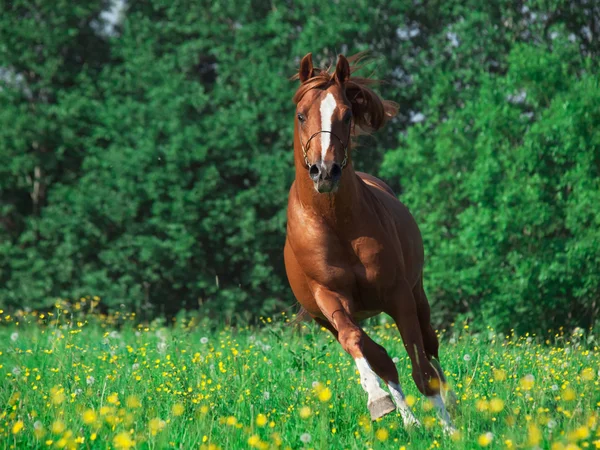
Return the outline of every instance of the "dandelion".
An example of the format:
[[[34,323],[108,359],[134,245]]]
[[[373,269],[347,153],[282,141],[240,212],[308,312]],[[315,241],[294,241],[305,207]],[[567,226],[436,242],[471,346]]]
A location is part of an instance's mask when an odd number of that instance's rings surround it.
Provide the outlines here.
[[[493,398],[489,403],[489,407],[492,412],[497,413],[501,411],[504,407],[504,401],[501,399],[497,398]]]
[[[159,418],[154,418],[149,421],[149,423],[148,427],[152,436],[155,436],[165,428],[166,424],[167,423]]]
[[[533,375],[532,374],[528,374],[523,377],[520,381],[520,385],[522,389],[527,391],[532,389],[535,383],[535,379]]]
[[[177,403],[173,405],[171,409],[174,416],[181,416],[184,412],[185,408],[184,407],[181,403]]]
[[[132,395],[127,398],[126,403],[127,407],[133,409],[138,408],[142,406],[140,401],[136,396]]]
[[[542,437],[542,435],[540,429],[534,424],[530,424],[528,427],[528,444],[533,447],[534,447],[538,446],[541,441]]]
[[[207,337],[203,337],[200,339],[200,343],[203,344],[207,344],[209,340]]]
[[[263,414],[258,414],[258,416],[256,418],[256,425],[260,427],[264,427],[267,423],[267,417]]]
[[[300,437],[301,442],[305,443],[303,444],[308,444],[311,440],[311,435],[308,433],[303,433]]]
[[[304,406],[300,409],[299,414],[302,419],[305,419],[311,416],[311,411],[310,407],[306,406]]]
[[[502,381],[506,380],[507,376],[507,374],[505,370],[501,369],[494,369],[493,372],[494,377],[495,381]]]
[[[135,446],[135,441],[132,440],[128,432],[121,432],[114,437],[113,442],[115,448],[122,450],[127,450]]]
[[[329,388],[326,387],[319,392],[318,397],[321,402],[326,402],[330,400],[332,396],[332,394]]]
[[[587,426],[581,426],[576,429],[568,434],[568,437],[570,441],[577,441],[586,439],[590,436],[590,432]]]
[[[109,395],[107,399],[107,402],[111,404],[119,404],[118,393],[113,393]]]
[[[464,361],[466,361],[467,362],[471,360],[471,356],[469,354],[465,354],[463,357]]]
[[[97,420],[97,415],[95,411],[91,409],[87,409],[82,415],[82,417],[84,424],[89,425],[95,423]]]
[[[584,368],[582,371],[581,376],[583,380],[587,381],[591,381],[593,380],[595,375],[593,369],[589,368]]]
[[[410,407],[414,406],[414,405],[416,402],[416,397],[410,394],[406,396],[405,400],[407,405]]]
[[[230,426],[235,426],[237,422],[237,419],[233,416],[228,416],[226,420],[226,424]]]
[[[20,375],[21,373],[21,369],[18,367],[14,367],[12,370],[12,374],[16,376]]]
[[[575,391],[571,388],[568,387],[562,392],[561,397],[564,401],[571,401],[575,400],[576,396],[576,395]]]
[[[264,400],[269,400],[270,398],[270,392],[266,391],[264,393],[263,391],[263,396]]]
[[[378,429],[375,434],[376,438],[380,441],[383,442],[387,440],[389,436],[389,434],[387,430],[383,428],[379,429]]]
[[[18,420],[13,426],[12,429],[12,434],[16,435],[18,433],[24,428],[24,424],[23,421]]]
[[[51,429],[52,433],[56,434],[60,434],[64,432],[66,428],[65,424],[62,421],[58,420],[52,423]]]
[[[259,447],[261,441],[258,435],[254,434],[248,438],[248,444],[252,447]]]
[[[478,443],[481,447],[485,447],[489,445],[493,440],[493,434],[490,432],[488,432],[483,434],[478,437]]]
[[[95,381],[95,378],[92,376],[88,376],[86,379],[86,384],[89,386],[93,385]]]
[[[11,341],[16,342],[18,340],[19,334],[18,332],[13,332],[10,336]]]

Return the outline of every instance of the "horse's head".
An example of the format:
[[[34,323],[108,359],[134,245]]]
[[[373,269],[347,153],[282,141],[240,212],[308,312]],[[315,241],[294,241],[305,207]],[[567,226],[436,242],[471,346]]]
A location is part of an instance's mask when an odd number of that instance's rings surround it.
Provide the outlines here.
[[[302,152],[302,164],[306,167],[309,177],[313,180],[315,189],[320,193],[328,193],[337,191],[344,169],[350,162],[349,156],[351,139],[359,130],[375,130],[381,127],[388,118],[396,114],[397,108],[394,103],[381,100],[368,86],[376,81],[362,78],[351,77],[352,70],[348,59],[342,55],[339,56],[335,69],[331,74],[329,70],[314,68],[311,56],[310,52],[302,59],[297,77],[302,83],[293,99],[297,106],[296,115],[296,125]],[[351,59],[359,59],[361,55],[357,56]]]

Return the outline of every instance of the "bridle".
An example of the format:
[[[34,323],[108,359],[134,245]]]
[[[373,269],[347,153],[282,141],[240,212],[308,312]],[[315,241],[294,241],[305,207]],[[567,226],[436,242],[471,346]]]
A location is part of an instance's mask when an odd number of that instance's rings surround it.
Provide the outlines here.
[[[344,158],[341,164],[341,170],[347,165],[348,157],[348,143],[350,138],[351,126],[349,129],[346,144],[334,133],[330,131],[322,130],[318,131],[311,135],[307,142],[305,147],[302,141],[302,122],[299,121],[299,137],[305,163],[309,170],[311,166],[309,162],[307,154],[311,140],[316,136],[322,133],[328,133],[336,138],[342,145],[344,149]]]

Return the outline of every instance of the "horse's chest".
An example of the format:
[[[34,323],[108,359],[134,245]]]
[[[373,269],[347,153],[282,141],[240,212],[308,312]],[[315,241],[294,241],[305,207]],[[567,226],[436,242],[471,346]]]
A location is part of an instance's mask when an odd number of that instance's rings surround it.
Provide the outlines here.
[[[393,284],[395,277],[395,264],[393,260],[393,255],[374,239],[366,238],[361,238],[353,244],[354,253],[356,258],[353,267],[355,278],[358,286],[360,290],[377,291],[384,289]]]

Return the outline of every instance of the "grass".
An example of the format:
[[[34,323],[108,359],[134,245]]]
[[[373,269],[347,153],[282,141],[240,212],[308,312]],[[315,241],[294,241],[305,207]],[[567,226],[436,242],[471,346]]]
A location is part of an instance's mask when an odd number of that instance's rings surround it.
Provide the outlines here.
[[[231,328],[182,319],[167,327],[162,323],[138,324],[134,316],[82,314],[90,299],[74,305],[61,304],[51,313],[21,313],[14,317],[0,310],[0,448],[202,448],[209,449],[272,448],[359,449],[367,448],[418,449],[443,448],[546,448],[559,449],[600,448],[599,408],[600,402],[598,343],[590,336],[559,334],[544,343],[534,336],[503,336],[491,331],[475,334],[464,328],[442,333],[441,361],[460,402],[452,416],[459,433],[445,437],[429,403],[418,393],[410,375],[410,365],[397,331],[390,322],[367,326],[365,330],[395,358],[407,399],[424,427],[406,432],[397,413],[371,423],[354,363],[329,334],[311,323],[295,329],[285,325],[286,318],[266,319],[260,328]]]

